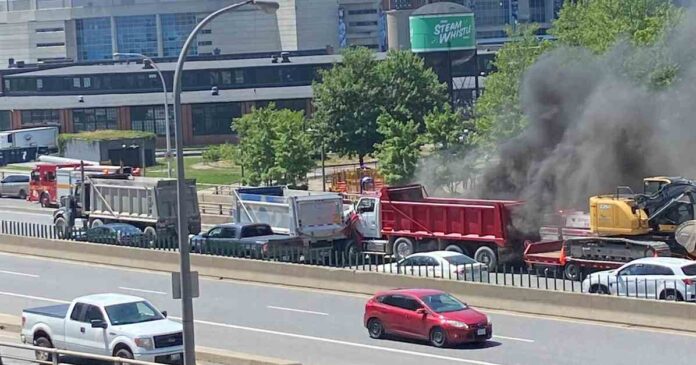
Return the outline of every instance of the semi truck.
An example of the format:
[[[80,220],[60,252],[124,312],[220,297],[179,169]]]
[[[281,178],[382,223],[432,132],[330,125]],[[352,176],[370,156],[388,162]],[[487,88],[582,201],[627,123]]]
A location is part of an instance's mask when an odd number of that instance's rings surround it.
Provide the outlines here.
[[[0,132],[0,150],[22,148],[37,148],[39,154],[44,154],[58,151],[58,137],[59,131],[58,127],[39,127],[23,129],[13,130]]]
[[[61,207],[54,212],[53,219],[57,232],[68,232],[66,229],[72,226],[73,219],[81,219],[90,227],[117,222],[130,224],[140,228],[150,241],[160,237],[176,237],[177,207],[177,180],[140,177],[113,174],[93,177],[84,174],[84,180],[76,181],[70,195],[61,198]],[[198,234],[201,230],[201,218],[198,203],[195,180],[188,178],[185,182],[186,188],[183,201],[185,208],[189,234]]]
[[[315,193],[295,191],[282,188],[244,188],[236,190],[237,200],[234,216],[237,222],[267,223],[277,232],[302,237],[309,246],[315,248],[328,248],[351,256],[360,253],[376,255],[390,255],[399,260],[415,252],[439,250],[448,250],[468,254],[492,268],[502,262],[520,261],[522,254],[523,240],[511,224],[511,210],[523,203],[516,201],[436,198],[428,196],[423,186],[419,185],[397,187],[383,187],[379,192],[360,196],[355,208],[345,205],[342,195],[331,193]]]

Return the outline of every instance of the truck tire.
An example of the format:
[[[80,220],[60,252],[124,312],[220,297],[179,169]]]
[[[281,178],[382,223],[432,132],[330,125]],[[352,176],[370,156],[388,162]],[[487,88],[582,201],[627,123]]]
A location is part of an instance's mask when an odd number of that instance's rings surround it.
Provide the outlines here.
[[[69,238],[69,236],[67,232],[68,226],[66,221],[63,217],[59,217],[55,219],[54,223],[55,233],[57,237],[61,239],[65,239]]]
[[[150,226],[148,226],[143,230],[143,234],[145,239],[145,242],[148,247],[153,248],[156,246],[157,238],[157,232],[155,228]]]
[[[35,346],[39,347],[48,348],[54,348],[51,342],[48,338],[44,336],[39,336],[41,337],[36,338],[34,342]],[[41,361],[46,361],[51,362],[53,356],[51,353],[42,351],[35,351],[35,356],[36,360]]]
[[[577,264],[573,262],[572,262],[565,264],[564,272],[565,278],[572,281],[578,281],[581,279],[582,275],[582,268]]]
[[[485,246],[480,246],[476,251],[473,258],[477,261],[481,263],[486,264],[490,270],[491,270],[497,267],[497,256],[494,250],[489,247]]]
[[[396,260],[400,260],[414,253],[415,252],[414,248],[414,244],[412,240],[408,238],[403,237],[396,239],[393,245],[393,254]]]
[[[104,224],[102,220],[98,219],[95,219],[90,222],[90,228],[93,228],[101,226]]]
[[[134,355],[133,354],[128,348],[124,347],[121,348],[115,351],[114,356],[115,357],[127,359],[134,359]]]
[[[46,208],[50,207],[50,197],[48,193],[44,192],[40,194],[39,200],[41,207]]]
[[[445,252],[446,251],[456,252],[462,254],[466,254],[463,248],[459,246],[454,244],[450,244],[445,248]]]

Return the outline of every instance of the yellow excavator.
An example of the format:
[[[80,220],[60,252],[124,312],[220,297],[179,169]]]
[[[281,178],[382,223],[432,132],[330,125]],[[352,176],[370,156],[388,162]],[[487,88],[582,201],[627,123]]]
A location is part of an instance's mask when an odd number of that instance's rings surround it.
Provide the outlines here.
[[[630,251],[650,253],[661,249],[659,242],[667,244],[673,256],[696,258],[696,218],[694,214],[696,205],[696,182],[680,177],[652,177],[644,179],[644,192],[636,195],[629,187],[618,187],[615,194],[590,197],[590,228],[599,244],[603,237],[624,238],[626,243],[637,246]]]

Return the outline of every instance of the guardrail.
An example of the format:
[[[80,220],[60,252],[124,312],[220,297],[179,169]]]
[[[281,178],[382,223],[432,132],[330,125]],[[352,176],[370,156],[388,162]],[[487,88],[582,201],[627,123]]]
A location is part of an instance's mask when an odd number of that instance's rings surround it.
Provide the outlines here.
[[[0,342],[0,363],[8,359],[45,365],[56,365],[61,364],[60,356],[91,360],[119,365],[159,365],[155,363],[116,357],[89,354],[79,352],[69,351],[23,344],[18,344],[6,342]],[[12,353],[8,349],[31,352],[33,356],[24,356]]]
[[[583,283],[583,274],[578,281],[569,280],[563,277],[563,271],[555,268],[531,268],[505,265],[488,270],[485,266],[474,262],[461,264],[457,263],[416,262],[412,264],[394,262],[391,257],[371,255],[359,252],[348,253],[343,250],[330,247],[314,247],[278,246],[266,243],[257,244],[225,242],[223,238],[194,238],[190,240],[192,252],[203,255],[239,258],[251,260],[284,262],[302,265],[330,267],[360,271],[478,283],[490,285],[537,289],[551,291],[584,293],[596,295],[609,295],[653,300],[696,301],[696,282],[682,279],[642,281],[621,279],[617,276],[615,280],[597,280],[592,277]],[[58,232],[51,226],[21,222],[1,221],[0,226],[0,234],[52,239],[60,238],[70,240],[112,245],[170,251],[178,251],[178,244],[174,238],[163,237],[154,239],[144,236],[125,237],[112,235],[91,235],[89,230],[76,228],[69,232]]]

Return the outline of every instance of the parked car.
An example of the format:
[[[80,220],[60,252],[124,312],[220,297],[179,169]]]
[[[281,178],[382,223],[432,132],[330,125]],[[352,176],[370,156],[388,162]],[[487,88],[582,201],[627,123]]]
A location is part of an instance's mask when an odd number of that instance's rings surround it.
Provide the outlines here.
[[[141,230],[133,225],[122,223],[109,223],[98,226],[94,226],[83,231],[79,231],[75,233],[74,238],[79,241],[85,241],[89,242],[113,244],[128,246],[138,246],[145,243],[147,240],[145,236]]]
[[[371,338],[379,339],[387,335],[395,335],[410,338],[428,340],[433,346],[442,347],[470,342],[483,343],[492,337],[492,324],[488,316],[470,307],[449,294],[441,291],[428,289],[397,289],[378,293],[366,302],[364,317],[364,324]]]
[[[696,301],[696,262],[684,259],[665,257],[651,257],[632,261],[616,269],[594,273],[588,276],[582,283],[583,292],[618,295],[623,296],[662,299],[676,301]]]
[[[193,252],[208,254],[221,254],[229,256],[276,259],[284,261],[301,261],[304,247],[304,242],[301,238],[275,234],[269,224],[249,223],[229,223],[216,226],[208,231],[197,235],[190,238],[191,248]]]
[[[30,179],[28,175],[8,175],[0,181],[0,197],[5,196],[9,196],[16,197],[22,199],[26,199],[29,188],[29,179]]]
[[[389,273],[395,273],[416,276],[441,278],[472,281],[489,282],[490,278],[488,269],[488,265],[481,263],[466,255],[452,251],[432,251],[434,252],[419,253],[413,254],[395,263],[382,265],[378,270]]]
[[[166,318],[167,312],[161,312],[145,299],[121,294],[98,294],[76,298],[72,303],[38,308],[25,309],[22,314],[21,342],[41,347],[88,353],[98,355],[111,356],[153,362],[172,364],[181,363],[183,349],[182,324]],[[52,362],[52,355],[48,352],[36,351],[37,360]]]

